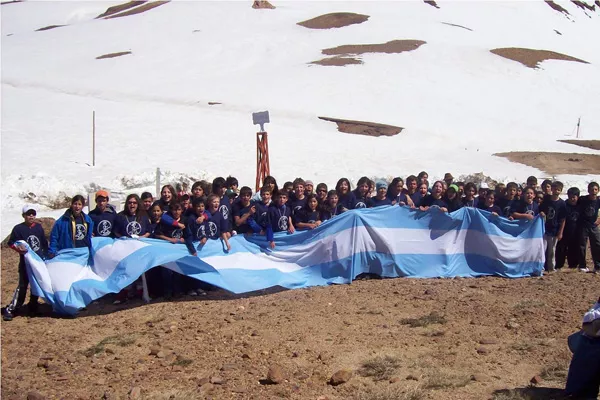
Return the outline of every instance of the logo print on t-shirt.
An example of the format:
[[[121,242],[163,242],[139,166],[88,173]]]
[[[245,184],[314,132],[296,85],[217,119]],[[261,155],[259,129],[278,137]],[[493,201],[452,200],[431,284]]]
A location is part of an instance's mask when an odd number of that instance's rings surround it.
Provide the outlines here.
[[[294,212],[296,212],[302,209],[302,206],[298,206],[294,207]]]
[[[288,217],[284,216],[281,216],[278,221],[278,226],[281,231],[286,231],[288,228]]]
[[[228,219],[229,213],[229,211],[226,205],[222,205],[219,207],[219,211],[222,215],[224,219]]]
[[[33,235],[29,235],[26,240],[30,247],[34,252],[36,252],[40,249],[41,245],[39,240],[37,236]]]
[[[178,239],[182,237],[182,233],[183,233],[181,229],[174,229],[171,235],[172,238],[176,238]]]
[[[575,222],[577,222],[579,217],[579,215],[578,211],[573,211],[569,216],[570,221]]]
[[[85,237],[87,232],[86,226],[82,224],[76,224],[75,235],[75,240],[83,240]]]
[[[505,217],[508,217],[510,214],[511,207],[510,206],[506,206],[505,208],[504,206],[503,212]]]
[[[556,216],[556,212],[554,208],[553,207],[549,207],[548,211],[547,220],[554,220],[555,216]]]
[[[526,210],[525,214],[532,215],[534,215],[535,214],[533,210],[528,210],[530,209]]]
[[[590,205],[585,209],[585,213],[586,217],[593,217],[595,212],[595,208],[594,207]]]
[[[217,233],[217,225],[213,222],[212,221],[208,223],[210,235],[210,237],[215,237]]]
[[[355,209],[362,208],[366,208],[366,204],[363,202],[357,202],[355,206]]]
[[[206,231],[205,226],[203,223],[198,229],[197,234],[198,238],[202,238],[202,237],[206,236]]]
[[[98,232],[100,236],[108,236],[111,234],[112,226],[111,222],[107,220],[101,220],[98,226]]]
[[[127,235],[139,235],[141,232],[141,224],[136,221],[132,221],[128,223],[126,227],[126,231]]]

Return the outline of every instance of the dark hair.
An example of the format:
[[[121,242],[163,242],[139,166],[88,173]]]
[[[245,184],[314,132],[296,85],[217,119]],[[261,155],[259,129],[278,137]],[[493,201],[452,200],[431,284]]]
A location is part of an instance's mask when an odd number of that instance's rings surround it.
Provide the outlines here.
[[[157,206],[163,211],[164,211],[163,207],[163,203],[159,200],[153,202],[150,208],[151,209]]]
[[[283,188],[285,188],[289,186],[290,188],[291,186],[293,190],[294,183],[290,181],[286,181],[283,185]]]
[[[182,201],[190,200],[190,196],[188,194],[184,194],[182,195],[178,198],[179,203],[180,202],[184,202]]]
[[[153,199],[153,195],[149,192],[143,192],[141,195],[141,199],[142,201],[149,198],[152,199]]]
[[[215,194],[219,194],[220,197],[220,194],[218,192],[221,188],[226,187],[226,180],[222,177],[218,177],[214,179],[212,183],[212,193]]]
[[[348,192],[352,191],[351,190],[351,186],[350,181],[346,178],[340,178],[337,183],[336,186],[335,190],[338,194],[338,196],[339,196],[342,183],[346,182],[346,183],[348,187]]]
[[[72,206],[75,202],[80,201],[82,204],[82,206],[85,206],[86,202],[84,197],[83,196],[78,194],[78,195],[73,196],[70,203],[71,205]]]
[[[563,183],[559,181],[556,181],[551,184],[552,189],[553,188],[555,187],[562,191],[564,187],[564,184]]]
[[[269,186],[265,185],[260,189],[260,193],[261,195],[267,192],[268,192],[272,194],[273,194],[273,192]]]
[[[295,187],[297,185],[302,184],[300,185],[305,186],[305,181],[301,178],[296,178],[293,182],[293,186]]]
[[[338,192],[335,190],[330,190],[329,192],[328,190],[327,196],[328,198],[334,195],[339,197]]]
[[[537,178],[534,176],[529,176],[526,181],[527,185],[528,185],[532,184],[537,185]]]
[[[279,189],[276,181],[274,177],[270,175],[269,175],[265,177],[263,181],[263,187],[267,185],[273,184],[274,186],[273,190],[271,191],[273,196],[275,196],[277,193]]]
[[[161,189],[161,199],[162,197],[162,192],[166,189],[171,193],[172,197],[172,201],[175,201],[177,197],[177,193],[175,189],[172,185],[166,184],[168,185],[164,185]]]
[[[316,190],[317,194],[320,190],[325,189],[326,193],[328,190],[328,188],[326,184],[324,183],[319,183],[318,185],[317,183]]]
[[[528,186],[523,189],[522,190],[523,195],[526,191],[531,190],[534,194],[535,195],[537,196],[537,193],[535,189],[529,186]]]
[[[251,188],[247,186],[243,186],[240,190],[240,196],[242,196],[247,195],[252,196],[252,190]]]
[[[135,199],[138,205],[135,214],[137,223],[141,220],[142,216],[146,216],[146,212],[142,209],[140,202],[141,203],[140,197],[136,194],[130,194],[126,197],[125,204],[127,204],[128,203],[130,199]],[[129,215],[129,211],[127,206],[122,212],[126,214],[127,215]]]
[[[228,188],[233,185],[239,186],[239,182],[238,182],[237,178],[230,176],[229,175],[226,179],[226,185]]]
[[[414,181],[418,181],[418,178],[417,177],[413,175],[409,175],[406,179],[406,183],[408,184],[410,182]]]
[[[192,192],[198,187],[202,188],[203,192],[204,190],[203,181],[197,181],[193,183],[192,188],[191,187]]]
[[[357,183],[357,187],[362,186],[360,185],[366,184],[368,187],[369,182],[369,178],[365,176],[364,176],[360,178]]]
[[[418,174],[417,178],[419,181],[424,177],[422,176],[427,175],[429,178],[429,174],[425,171],[422,171]]]
[[[593,181],[588,184],[588,191],[590,191],[592,187],[595,187],[600,188],[600,187],[598,183],[594,181]]]
[[[316,194],[311,193],[306,196],[306,202],[304,208],[306,211],[310,212],[312,211],[309,206],[309,202],[313,199],[315,199],[317,202],[317,211],[319,208],[319,201],[316,195]]]
[[[183,209],[182,205],[178,202],[173,202],[169,204],[169,211],[172,211],[178,209]]]
[[[465,194],[468,190],[472,189],[476,192],[478,192],[478,190],[476,186],[473,182],[469,182],[464,185],[464,190]]]
[[[192,199],[192,205],[194,208],[196,207],[200,204],[205,204],[206,200],[206,197],[204,196],[199,196],[201,197],[196,197]]]
[[[552,185],[552,181],[548,179],[544,179],[546,180],[543,180],[541,186],[548,185]]]
[[[509,189],[513,189],[511,188],[517,189],[518,187],[517,183],[513,182],[509,182],[506,186],[507,191]]]
[[[396,187],[399,182],[405,183],[404,182],[404,180],[400,177],[395,177],[388,186],[388,195],[386,195],[390,198],[394,198],[400,194],[396,191]]]
[[[572,187],[568,189],[567,194],[569,196],[575,195],[579,197],[580,196],[580,192],[579,188],[575,187]]]

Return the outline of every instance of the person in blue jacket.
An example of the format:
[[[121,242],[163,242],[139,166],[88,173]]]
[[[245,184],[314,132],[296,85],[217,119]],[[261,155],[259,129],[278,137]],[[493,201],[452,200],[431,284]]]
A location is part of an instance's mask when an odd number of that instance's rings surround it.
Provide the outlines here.
[[[91,240],[94,224],[90,217],[82,211],[86,201],[82,195],[77,195],[72,198],[70,208],[55,222],[50,235],[50,240],[48,254],[48,258],[53,258],[61,250],[69,248],[79,248],[84,247],[91,248]]]

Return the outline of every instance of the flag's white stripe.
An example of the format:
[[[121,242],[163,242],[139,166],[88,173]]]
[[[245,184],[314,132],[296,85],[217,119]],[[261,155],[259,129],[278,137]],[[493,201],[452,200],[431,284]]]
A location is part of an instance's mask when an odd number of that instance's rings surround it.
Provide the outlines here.
[[[115,270],[119,262],[133,253],[149,245],[137,240],[116,240],[113,244],[104,246],[95,253],[94,262],[93,266],[82,266],[76,263],[66,261],[49,263],[48,268],[53,289],[52,292],[63,291],[68,291],[75,281],[90,279],[100,281],[106,280]],[[46,290],[43,286],[42,289]]]
[[[202,260],[219,270],[230,269],[263,270],[276,269],[285,273],[294,272],[306,266],[317,265],[349,257],[356,253],[373,252],[388,254],[441,255],[465,254],[465,241],[468,234],[469,246],[466,253],[499,259],[507,263],[539,261],[543,256],[543,242],[539,239],[524,239],[512,237],[489,236],[482,232],[471,230],[462,230],[442,232],[437,236],[435,231],[425,230],[390,228],[371,228],[364,226],[358,226],[324,238],[319,242],[300,245],[280,251],[276,249],[268,254],[237,253],[230,255],[206,257]]]

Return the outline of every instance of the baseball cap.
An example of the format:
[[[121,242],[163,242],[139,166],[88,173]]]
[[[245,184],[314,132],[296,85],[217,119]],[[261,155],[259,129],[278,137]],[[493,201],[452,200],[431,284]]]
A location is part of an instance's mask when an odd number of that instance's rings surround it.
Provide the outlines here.
[[[22,214],[26,214],[27,212],[32,210],[35,211],[37,210],[32,206],[33,205],[27,204],[23,206],[22,210]]]
[[[451,173],[445,173],[444,178],[444,180],[454,179],[454,178]]]
[[[306,180],[305,183],[305,185],[310,185],[314,186],[313,182],[310,180]]]
[[[100,190],[96,192],[95,197],[97,200],[100,197],[109,198],[109,193],[107,191],[103,190]]]
[[[489,189],[489,187],[487,183],[486,182],[482,182],[480,186],[481,189]]]
[[[457,194],[459,191],[459,189],[457,185],[453,184],[452,184],[450,185],[449,185],[448,189],[453,189]]]

